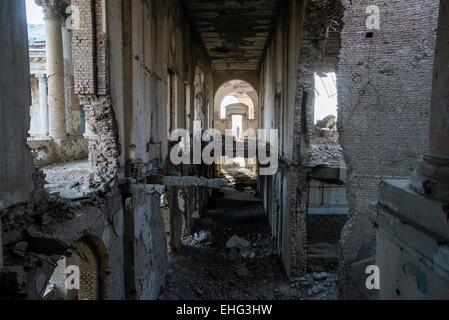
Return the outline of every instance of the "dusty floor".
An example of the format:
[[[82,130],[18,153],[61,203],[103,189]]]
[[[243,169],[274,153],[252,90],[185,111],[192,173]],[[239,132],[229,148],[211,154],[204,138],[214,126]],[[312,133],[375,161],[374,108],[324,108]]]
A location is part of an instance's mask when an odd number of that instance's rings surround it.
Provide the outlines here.
[[[225,188],[218,192],[211,204],[207,213],[195,226],[194,234],[183,238],[183,246],[180,251],[170,256],[170,266],[168,272],[166,285],[161,294],[160,299],[168,299],[172,300],[183,299],[192,300],[196,299],[203,300],[211,299],[236,300],[271,299],[275,300],[292,299],[313,299],[317,300],[332,299],[337,299],[336,275],[328,273],[314,273],[293,281],[289,281],[285,274],[280,260],[277,254],[276,243],[272,238],[268,224],[260,201],[254,197],[255,191],[250,186],[255,181],[247,181],[247,171],[244,175],[237,174],[233,182],[240,190],[243,186],[243,192],[230,188]],[[228,241],[234,234],[250,242],[247,248],[234,248],[230,249],[226,247]]]
[[[80,198],[88,194],[92,191],[89,187],[89,183],[90,165],[87,159],[48,166],[43,168],[42,169],[45,175],[45,179],[48,183],[44,187],[51,193],[59,193],[63,198],[72,199]]]

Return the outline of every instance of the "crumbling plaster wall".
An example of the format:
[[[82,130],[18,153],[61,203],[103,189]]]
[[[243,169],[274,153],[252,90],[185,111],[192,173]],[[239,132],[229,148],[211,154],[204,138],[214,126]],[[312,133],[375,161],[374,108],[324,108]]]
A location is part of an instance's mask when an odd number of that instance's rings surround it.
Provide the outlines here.
[[[339,129],[346,162],[349,167],[347,187],[348,200],[350,208],[350,219],[343,229],[342,236],[342,262],[343,296],[351,296],[353,292],[350,281],[347,277],[350,265],[361,251],[369,251],[374,245],[373,229],[366,216],[369,203],[377,199],[378,185],[384,178],[401,178],[410,176],[410,163],[418,158],[427,148],[429,115],[431,96],[432,72],[438,13],[438,1],[372,1],[345,1],[344,27],[341,35],[342,46],[338,68],[337,80],[339,103]],[[368,5],[377,5],[380,9],[380,30],[367,30],[365,23],[368,16],[365,12]],[[367,32],[372,32],[372,38],[367,37]]]
[[[340,1],[308,1],[305,10],[305,18],[300,32],[299,57],[297,64],[295,101],[294,108],[295,120],[293,130],[293,150],[292,192],[291,209],[300,232],[296,237],[300,239],[296,243],[295,258],[297,267],[294,274],[304,273],[307,268],[307,232],[308,173],[307,156],[310,149],[313,129],[315,91],[314,72],[326,72],[335,70],[336,53],[338,53],[339,33],[343,8]],[[297,231],[292,228],[292,233]]]

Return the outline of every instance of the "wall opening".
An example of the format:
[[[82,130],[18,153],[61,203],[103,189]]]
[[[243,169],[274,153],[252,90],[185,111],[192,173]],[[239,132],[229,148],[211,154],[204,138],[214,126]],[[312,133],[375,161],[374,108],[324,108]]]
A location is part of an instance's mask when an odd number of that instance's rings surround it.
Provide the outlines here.
[[[232,115],[232,131],[234,136],[239,139],[242,137],[243,120],[243,116],[241,115]]]
[[[240,100],[234,96],[228,95],[222,100],[220,108],[220,115],[221,119],[225,119],[226,117],[226,109],[229,105],[233,104],[240,103]]]
[[[337,120],[337,109],[338,103],[336,74],[333,72],[327,73],[319,72],[314,74],[315,88],[314,120],[315,124],[329,116],[334,116]]]
[[[56,19],[43,19],[45,10],[53,10],[37,5],[34,0],[26,0],[28,31],[28,45],[30,64],[31,95],[32,99],[30,107],[30,122],[27,143],[31,150],[35,165],[41,168],[46,176],[46,188],[52,193],[57,193],[66,198],[76,198],[89,192],[89,182],[90,166],[88,160],[88,137],[91,133],[86,125],[84,111],[74,90],[74,76],[71,45],[72,33],[69,26]],[[50,52],[46,51],[48,47],[55,48]]]
[[[336,74],[332,72],[325,73],[317,71],[314,75],[315,96],[314,98],[313,119],[314,124],[312,128],[310,147],[308,151],[308,159],[307,163],[311,170],[308,174],[307,189],[307,219],[308,267],[310,271],[334,271],[338,269],[340,252],[339,241],[343,227],[347,220],[349,210],[346,195],[345,185],[346,181],[346,167],[337,129],[337,111],[338,107]]]
[[[259,128],[258,119],[259,110],[258,109],[259,99],[257,91],[247,82],[240,80],[231,80],[226,82],[217,89],[214,100],[214,129],[218,130],[222,135],[231,135],[234,140],[243,142],[248,139],[252,139],[251,134],[256,135]],[[217,164],[217,172],[226,176],[238,175],[242,173],[236,171],[243,170],[252,177],[257,175],[257,159],[253,157],[247,158],[238,154],[235,158],[230,158],[223,156],[220,164]]]

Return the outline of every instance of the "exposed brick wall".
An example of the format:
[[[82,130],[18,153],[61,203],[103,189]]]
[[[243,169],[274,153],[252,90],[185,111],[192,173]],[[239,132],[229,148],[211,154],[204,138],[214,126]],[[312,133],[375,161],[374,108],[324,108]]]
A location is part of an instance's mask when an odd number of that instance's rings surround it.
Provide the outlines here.
[[[79,9],[80,17],[80,27],[73,30],[72,49],[74,72],[75,92],[78,96],[86,114],[86,120],[90,126],[92,132],[89,138],[89,161],[93,170],[90,181],[92,187],[97,187],[104,190],[114,185],[118,173],[120,149],[117,123],[109,95],[109,73],[107,47],[107,38],[105,18],[105,0],[73,0],[71,4]]]
[[[108,91],[107,55],[106,46],[106,34],[104,17],[105,9],[103,0],[73,0],[71,4],[79,8],[80,16],[80,28],[73,29],[73,37],[72,44],[73,50],[75,94],[90,95],[94,94],[101,95],[106,95]]]
[[[431,97],[432,71],[439,1],[435,0],[422,1],[390,0],[362,0],[358,1],[344,1],[345,8],[344,27],[341,35],[342,43],[337,78],[339,105],[339,130],[346,161],[349,167],[349,176],[347,187],[351,218],[345,227],[342,235],[343,263],[347,263],[354,259],[361,244],[361,235],[371,228],[366,217],[367,205],[376,199],[378,184],[382,179],[390,177],[408,177],[410,173],[410,163],[418,158],[427,148],[429,114]],[[367,30],[365,24],[367,18],[366,9],[369,5],[377,5],[380,9],[380,30]],[[367,38],[366,33],[373,31],[373,38]]]
[[[108,79],[107,65],[106,46],[106,36],[107,36],[105,28],[104,19],[105,18],[103,14],[104,12],[105,0],[95,0],[95,8],[96,38],[96,63],[97,95],[107,95]]]
[[[94,253],[90,247],[86,243],[82,242],[76,242],[74,246],[81,255],[87,260],[85,260],[78,256],[76,256],[76,264],[80,270],[80,288],[78,292],[78,300],[98,300],[98,280],[98,262],[96,257]]]
[[[94,4],[94,0],[72,0],[72,5],[79,8],[80,23],[79,28],[74,28],[72,42],[72,57],[74,65],[74,78],[75,94],[82,94],[84,95],[96,93],[96,76],[95,54],[96,50],[95,29]]]

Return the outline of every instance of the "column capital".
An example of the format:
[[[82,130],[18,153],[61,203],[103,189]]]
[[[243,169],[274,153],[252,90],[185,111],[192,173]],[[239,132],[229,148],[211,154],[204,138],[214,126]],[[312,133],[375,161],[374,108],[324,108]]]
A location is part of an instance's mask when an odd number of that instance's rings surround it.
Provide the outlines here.
[[[66,12],[66,8],[71,4],[69,3],[68,3],[64,0],[35,0],[35,3],[43,8],[44,18],[44,20],[56,20],[61,22],[61,23],[65,22],[65,20],[67,16]]]

